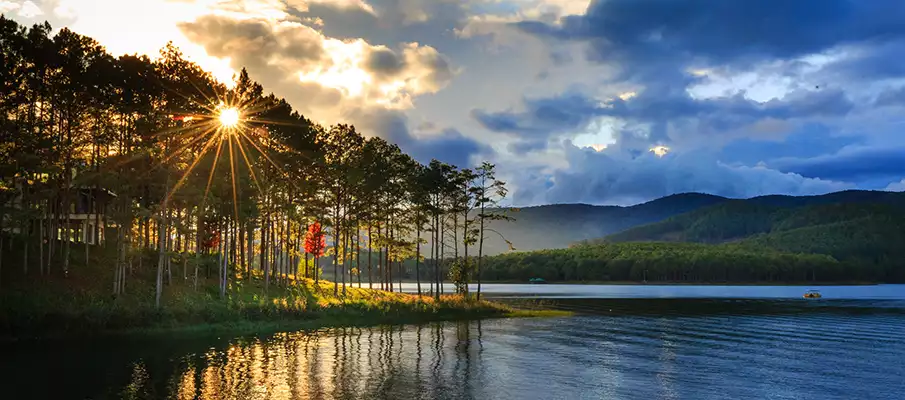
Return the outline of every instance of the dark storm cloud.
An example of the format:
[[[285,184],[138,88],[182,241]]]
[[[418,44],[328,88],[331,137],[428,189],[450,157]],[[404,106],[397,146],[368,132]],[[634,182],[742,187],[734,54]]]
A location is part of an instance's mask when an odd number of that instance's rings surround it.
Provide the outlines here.
[[[628,62],[634,68],[625,68],[628,74],[643,73],[647,66],[658,68],[677,61],[685,63],[702,59],[711,64],[737,64],[768,59],[788,59],[818,52],[839,44],[900,37],[905,33],[905,3],[895,0],[858,1],[854,0],[763,0],[759,1],[669,0],[608,0],[592,2],[586,15],[565,17],[561,27],[537,22],[521,22],[518,27],[528,32],[566,39],[591,41],[593,50],[591,56],[600,61]]]
[[[810,158],[838,152],[845,147],[863,143],[863,138],[855,136],[833,136],[830,128],[821,124],[806,124],[782,140],[763,140],[748,138],[742,138],[731,142],[724,146],[719,154],[720,159],[728,163],[738,163],[751,166],[764,162],[782,158]]]
[[[889,147],[872,147],[860,146],[846,148],[834,154],[828,154],[810,158],[783,158],[768,163],[768,165],[781,171],[799,174],[806,177],[853,182],[891,178],[900,178],[905,176],[905,146]]]

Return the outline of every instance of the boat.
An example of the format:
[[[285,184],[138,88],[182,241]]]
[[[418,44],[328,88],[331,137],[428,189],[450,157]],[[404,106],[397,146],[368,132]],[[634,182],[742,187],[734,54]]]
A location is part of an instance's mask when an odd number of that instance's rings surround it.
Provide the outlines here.
[[[802,296],[805,298],[821,298],[822,296],[819,291],[815,290],[809,290]]]
[[[531,278],[530,280],[529,278],[529,283],[534,284],[546,284],[547,282],[542,278]]]

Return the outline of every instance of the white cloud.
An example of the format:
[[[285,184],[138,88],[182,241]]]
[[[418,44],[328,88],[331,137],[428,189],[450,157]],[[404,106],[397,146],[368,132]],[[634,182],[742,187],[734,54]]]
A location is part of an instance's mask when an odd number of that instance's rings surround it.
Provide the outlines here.
[[[902,180],[898,182],[893,182],[888,185],[884,190],[888,191],[901,192],[905,192],[905,179]]]
[[[15,10],[19,9],[21,6],[21,4],[8,1],[4,0],[0,0],[0,13],[4,13]]]
[[[12,11],[16,11],[16,15],[22,18],[31,19],[43,15],[44,13],[38,5],[31,1],[15,2],[4,0],[0,0],[0,13],[7,13]]]
[[[343,40],[327,37],[317,30],[301,23],[290,21],[274,21],[258,18],[237,19],[225,16],[209,15],[179,25],[187,37],[215,57],[230,57],[234,68],[247,67],[254,78],[291,100],[294,106],[304,109],[332,108],[341,101],[347,105],[377,106],[404,109],[412,107],[412,97],[436,92],[448,85],[455,73],[448,59],[433,48],[415,43],[405,43],[395,50],[383,45],[374,45],[362,39]],[[317,104],[310,96],[298,94],[314,88],[323,93],[332,93],[333,102]]]

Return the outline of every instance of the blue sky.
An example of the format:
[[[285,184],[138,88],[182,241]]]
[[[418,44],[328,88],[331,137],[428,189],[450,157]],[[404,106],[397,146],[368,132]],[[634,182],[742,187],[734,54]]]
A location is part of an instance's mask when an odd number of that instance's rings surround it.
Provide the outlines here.
[[[632,204],[675,193],[697,191],[733,197],[769,194],[816,194],[851,188],[905,190],[905,62],[905,3],[897,0],[772,0],[750,1],[683,0],[145,0],[0,0],[0,10],[24,23],[46,20],[96,38],[114,53],[153,53],[170,39],[222,80],[243,66],[269,90],[285,97],[306,116],[325,123],[352,122],[365,134],[384,136],[424,162],[436,158],[463,166],[492,160],[511,189],[510,201],[517,205],[569,202],[600,204]]]

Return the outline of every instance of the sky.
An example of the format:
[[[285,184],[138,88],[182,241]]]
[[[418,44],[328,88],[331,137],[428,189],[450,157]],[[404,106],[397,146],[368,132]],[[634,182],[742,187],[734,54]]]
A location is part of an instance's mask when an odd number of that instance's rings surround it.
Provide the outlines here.
[[[519,206],[553,203],[634,204],[677,193],[700,192],[739,198],[770,194],[811,195],[849,189],[905,190],[905,96],[905,2],[897,0],[791,0],[730,1],[710,0],[11,0],[0,0],[0,12],[25,24],[45,21],[94,38],[115,54],[154,54],[170,40],[224,83],[245,66],[253,79],[287,100],[305,116],[325,124],[352,123],[366,136],[384,136],[423,163],[433,158],[464,167],[492,161],[510,190],[507,203]]]

